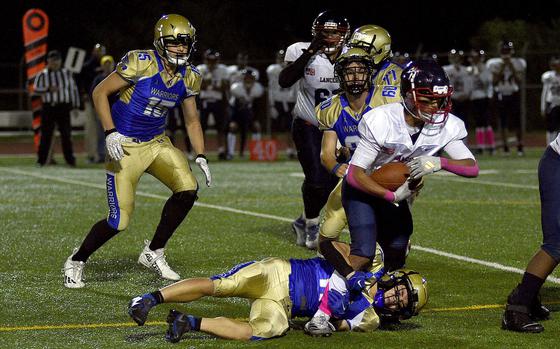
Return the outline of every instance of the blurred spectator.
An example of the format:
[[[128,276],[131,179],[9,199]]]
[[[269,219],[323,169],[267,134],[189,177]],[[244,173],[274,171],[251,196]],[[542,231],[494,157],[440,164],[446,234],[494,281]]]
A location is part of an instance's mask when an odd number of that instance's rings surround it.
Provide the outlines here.
[[[244,78],[243,73],[243,69],[251,69],[256,75],[256,80],[259,81],[260,76],[259,71],[255,68],[248,65],[248,54],[244,52],[240,52],[237,56],[236,61],[236,65],[231,65],[227,67],[229,76],[230,85],[236,82],[242,82]]]
[[[402,53],[398,51],[395,51],[392,57],[392,61],[397,64],[403,67],[409,62],[411,61],[411,58],[409,53],[405,52]]]
[[[269,113],[272,120],[272,131],[282,133],[282,139],[287,146],[286,153],[289,159],[294,159],[296,156],[290,132],[292,119],[292,111],[295,105],[296,95],[295,85],[288,88],[281,88],[278,82],[279,75],[283,68],[287,65],[284,61],[285,54],[285,50],[278,50],[276,57],[276,62],[268,66],[266,70],[268,81],[268,91]]]
[[[470,96],[472,87],[470,74],[468,73],[467,68],[463,65],[464,53],[462,50],[451,49],[448,55],[449,63],[451,63],[442,67],[447,74],[453,87],[452,102],[452,113],[465,122],[465,126],[468,130],[468,122],[467,124]]]
[[[247,68],[241,71],[243,78],[243,82],[236,82],[231,85],[230,92],[231,96],[229,102],[232,110],[227,137],[228,152],[227,159],[232,159],[235,149],[236,138],[235,133],[239,130],[241,135],[239,154],[242,158],[246,142],[247,131],[251,126],[253,133],[253,139],[260,139],[260,124],[255,120],[253,107],[256,99],[264,95],[264,88],[257,80],[257,74],[255,69]]]
[[[109,55],[104,55],[100,60],[100,70],[93,80],[91,87],[89,91],[89,95],[91,95],[95,87],[111,73],[115,68],[115,62],[113,57]],[[97,141],[96,146],[95,163],[105,163],[105,139],[104,130],[100,121],[94,110],[94,114],[96,123],[96,131],[97,129],[96,137]],[[117,95],[115,94],[110,97],[109,101],[111,106],[117,99]],[[88,158],[89,162],[92,160]]]
[[[521,58],[513,57],[514,51],[514,45],[512,41],[504,40],[499,43],[500,57],[489,59],[487,62],[487,66],[493,75],[493,79],[494,99],[501,126],[501,136],[503,143],[503,148],[505,155],[509,154],[508,137],[508,132],[510,127],[516,130],[517,142],[517,147],[518,155],[523,156],[524,152],[522,138],[522,131],[520,107],[520,87],[526,68],[526,61]]]
[[[471,113],[475,122],[475,127],[476,149],[478,154],[482,154],[485,148],[492,155],[495,150],[495,145],[494,132],[490,122],[489,102],[492,92],[492,75],[485,65],[485,54],[484,50],[478,50],[472,49],[469,58],[470,64],[467,69],[470,76],[472,84],[471,99]]]
[[[98,125],[99,121],[96,116],[91,100],[91,91],[90,89],[95,78],[102,70],[100,61],[101,57],[106,56],[106,49],[104,45],[98,43],[95,44],[86,60],[78,77],[79,86],[85,117],[84,134],[85,148],[87,155],[88,162],[103,162],[104,158],[98,158],[98,153],[97,149],[99,141],[98,138]],[[104,136],[101,138],[104,140]]]
[[[542,78],[543,88],[541,98],[541,115],[545,118],[546,132],[546,143],[549,144],[556,138],[560,129],[560,57],[553,57],[550,61],[550,70],[542,74]]]
[[[204,63],[197,66],[202,78],[202,82],[200,96],[201,105],[200,107],[201,111],[200,115],[203,132],[207,132],[209,116],[212,115],[217,133],[218,153],[218,157],[223,160],[226,158],[225,145],[225,132],[227,125],[227,94],[229,87],[228,75],[229,75],[228,69],[225,65],[220,63],[220,52],[211,49],[207,49],[204,54]]]
[[[67,164],[72,167],[76,167],[76,161],[73,153],[71,137],[71,128],[70,111],[74,108],[79,107],[79,92],[75,81],[71,72],[62,67],[62,57],[60,52],[56,50],[52,50],[47,55],[47,67],[36,76],[34,83],[34,91],[42,96],[42,113],[41,136],[37,163],[42,167],[46,164],[53,137],[55,124],[57,125],[61,136],[61,140],[64,157]]]

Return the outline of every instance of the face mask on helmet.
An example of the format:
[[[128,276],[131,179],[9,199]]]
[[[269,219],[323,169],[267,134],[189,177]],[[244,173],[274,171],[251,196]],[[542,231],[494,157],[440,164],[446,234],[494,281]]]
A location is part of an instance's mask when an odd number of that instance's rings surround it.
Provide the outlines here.
[[[182,16],[173,14],[163,16],[156,24],[154,34],[154,45],[159,55],[163,57],[169,64],[176,66],[182,66],[186,65],[195,43],[195,30],[188,20]]]
[[[365,57],[356,57],[350,56],[347,58],[343,56],[342,59],[337,60],[335,67],[335,72],[339,80],[342,89],[347,93],[354,95],[358,95],[369,89],[371,82],[371,77],[373,69],[371,61]]]
[[[312,34],[314,37],[321,34],[325,36],[325,47],[323,51],[327,54],[333,53],[340,49],[348,37],[350,30],[350,26],[348,20],[344,17],[330,11],[324,11],[315,19],[312,28]]]
[[[446,122],[452,106],[451,101],[451,97],[453,90],[446,73],[443,70],[436,62],[423,60],[409,63],[405,68],[401,76],[401,92],[403,96],[405,109],[414,117],[421,120],[430,127],[442,127]]]
[[[374,307],[376,312],[383,321],[392,321],[405,320],[417,315],[428,301],[428,292],[426,280],[418,273],[411,270],[400,269],[388,273],[381,278],[378,282],[378,290],[374,298]]]

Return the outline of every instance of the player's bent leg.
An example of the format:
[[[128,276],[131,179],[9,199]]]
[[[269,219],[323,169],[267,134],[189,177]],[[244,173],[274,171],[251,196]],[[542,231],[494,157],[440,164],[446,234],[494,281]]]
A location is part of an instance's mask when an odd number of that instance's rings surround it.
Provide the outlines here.
[[[215,318],[202,318],[200,329],[202,331],[225,339],[244,340],[250,340],[253,336],[253,330],[249,323],[235,320],[225,317],[219,317]]]

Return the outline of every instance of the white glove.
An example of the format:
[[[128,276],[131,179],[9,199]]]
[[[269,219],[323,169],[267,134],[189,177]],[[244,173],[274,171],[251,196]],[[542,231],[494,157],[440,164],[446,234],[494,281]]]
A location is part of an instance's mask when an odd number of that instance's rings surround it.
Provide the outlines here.
[[[113,160],[120,161],[124,156],[124,151],[122,145],[124,143],[129,142],[129,138],[121,134],[117,131],[114,131],[106,136],[106,148],[109,155]]]
[[[407,179],[407,181],[394,191],[394,195],[393,204],[397,205],[398,207],[398,203],[403,200],[407,199],[415,194],[415,192],[419,189],[415,189],[411,190],[409,187],[409,182]]]
[[[204,155],[198,155],[195,160],[195,162],[199,167],[204,174],[206,179],[206,184],[209,188],[210,187],[212,182],[212,177],[209,169],[207,160]]]
[[[424,176],[441,170],[441,161],[440,157],[428,156],[419,156],[406,163],[410,170],[410,179],[413,180],[418,179]]]

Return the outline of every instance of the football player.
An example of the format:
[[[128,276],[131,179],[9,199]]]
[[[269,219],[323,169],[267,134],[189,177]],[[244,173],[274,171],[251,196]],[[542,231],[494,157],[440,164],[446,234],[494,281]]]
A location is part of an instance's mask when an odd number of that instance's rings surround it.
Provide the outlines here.
[[[215,128],[217,132],[218,152],[218,158],[222,160],[226,159],[225,146],[225,132],[227,125],[226,115],[227,109],[227,93],[229,90],[229,72],[225,65],[220,63],[220,53],[212,49],[207,49],[204,54],[204,63],[196,66],[202,77],[200,97],[201,105],[201,122],[204,133],[208,126],[208,119],[211,113],[215,122]]]
[[[277,52],[276,57],[276,62],[268,66],[266,70],[268,81],[268,108],[270,117],[272,120],[272,131],[281,133],[282,139],[287,146],[286,150],[286,154],[290,159],[294,159],[296,155],[294,148],[293,141],[288,131],[290,130],[293,117],[292,113],[296,100],[296,85],[289,88],[281,88],[278,82],[279,74],[286,65],[284,60],[286,51],[282,49]]]
[[[541,115],[544,117],[546,126],[546,140],[548,144],[554,140],[560,130],[560,57],[552,57],[550,61],[550,70],[542,74],[541,80],[543,84],[543,88],[541,96]]]
[[[347,295],[345,306],[339,307],[333,303],[336,291],[330,292],[327,282],[334,269],[323,259],[317,258],[300,260],[272,258],[240,264],[225,273],[206,278],[187,279],[161,289],[155,292],[136,297],[130,301],[128,313],[139,326],[144,324],[151,308],[162,303],[191,302],[206,296],[221,297],[238,297],[251,299],[251,309],[248,322],[240,321],[224,317],[212,318],[202,318],[171,310],[167,319],[169,326],[166,336],[167,341],[178,342],[185,333],[191,331],[203,331],[223,338],[242,340],[262,340],[284,335],[289,328],[289,320],[295,316],[309,317],[320,308],[333,310],[333,318],[328,327],[330,333],[322,332],[325,336],[336,330],[373,331],[379,326],[380,317],[405,319],[417,314],[428,301],[427,283],[416,271],[402,270],[387,275],[383,273],[382,253],[379,253],[370,270],[366,291]],[[343,255],[347,256],[349,252],[348,244],[338,243],[338,247]],[[328,291],[329,297],[321,296]]]
[[[342,92],[330,98],[317,107],[316,111],[319,127],[323,132],[321,152],[321,160],[324,167],[337,177],[342,178],[346,172],[349,157],[337,157],[337,142],[344,146],[338,153],[346,151],[350,156],[354,151],[359,141],[358,124],[362,115],[376,106],[400,101],[399,85],[402,68],[389,60],[391,52],[391,38],[388,32],[381,27],[373,25],[365,25],[355,30],[349,40],[348,45],[349,49],[338,58],[335,65],[335,73],[340,81]],[[320,227],[319,242],[327,240],[337,240],[346,224],[346,217],[341,201],[341,192],[342,180],[338,184],[329,196],[326,207],[324,219]],[[317,247],[317,240],[306,241],[307,248],[313,249]]]
[[[79,248],[75,249],[64,265],[64,286],[71,288],[84,288],[83,269],[88,257],[110,239],[128,226],[134,208],[135,192],[140,177],[146,172],[154,176],[169,188],[173,193],[164,206],[159,224],[151,241],[147,240],[137,262],[155,271],[164,279],[179,280],[179,275],[170,268],[166,261],[164,250],[166,243],[191,209],[197,197],[198,184],[183,153],[172,145],[168,137],[164,135],[166,114],[172,108],[181,104],[189,137],[197,154],[195,162],[205,174],[207,187],[211,185],[211,177],[204,151],[204,140],[194,97],[200,92],[201,75],[188,61],[195,42],[195,29],[185,17],[175,14],[161,16],[155,25],[154,42],[155,50],[132,50],[122,58],[115,70],[93,90],[93,100],[105,132],[108,157],[106,164],[106,183],[109,212],[107,217],[94,224]],[[118,91],[119,97],[110,110],[108,97]]]
[[[307,240],[314,241],[318,235],[320,211],[325,204],[330,193],[337,183],[337,177],[331,174],[321,165],[320,154],[322,133],[318,128],[318,122],[316,118],[314,108],[340,88],[339,83],[334,73],[334,62],[340,53],[344,42],[350,34],[350,26],[348,20],[343,16],[333,11],[324,11],[317,16],[313,23],[312,30],[313,38],[311,42],[297,42],[288,47],[286,51],[285,61],[287,65],[279,74],[279,86],[286,88],[298,83],[296,103],[293,113],[292,135],[297,152],[298,158],[305,176],[302,186],[302,194],[304,206],[304,211],[292,224],[292,228],[296,234],[298,245],[304,246]]]
[[[464,125],[460,119],[450,113],[452,89],[448,77],[440,66],[434,61],[419,60],[409,63],[401,75],[401,103],[391,103],[377,107],[364,114],[359,125],[360,141],[352,157],[342,187],[342,202],[347,216],[351,239],[350,265],[343,263],[342,259],[330,258],[337,271],[348,280],[348,288],[363,286],[363,276],[355,272],[360,270],[371,261],[375,254],[375,242],[379,243],[384,249],[386,270],[393,270],[403,267],[408,250],[408,244],[413,228],[411,212],[406,200],[415,194],[419,187],[409,186],[423,177],[443,169],[465,177],[474,177],[478,175],[478,167],[475,158],[462,141],[468,135]],[[410,169],[410,179],[395,191],[387,190],[372,179],[369,174],[373,169],[393,161],[406,162]],[[437,156],[443,150],[450,158]]]
[[[464,55],[463,50],[451,49],[448,55],[449,63],[448,65],[443,66],[444,71],[446,72],[450,80],[450,82],[453,88],[452,103],[452,113],[457,116],[466,123],[467,121],[469,104],[472,87],[472,83],[471,76],[468,72],[467,68],[463,65]]]
[[[504,40],[499,43],[500,57],[489,59],[486,63],[488,69],[492,72],[493,78],[494,97],[501,126],[501,135],[503,143],[503,150],[505,155],[509,155],[508,136],[508,132],[511,126],[515,129],[517,138],[517,150],[519,156],[524,156],[524,151],[522,137],[521,117],[520,108],[520,87],[526,68],[526,61],[522,58],[513,57],[514,51],[514,45],[512,41]]]
[[[540,290],[546,279],[554,270],[560,261],[560,187],[557,182],[560,175],[560,136],[557,136],[549,145],[542,156],[538,168],[538,173],[541,209],[541,221],[543,236],[543,243],[530,261],[520,283],[512,290],[507,299],[507,303],[502,320],[502,328],[506,330],[533,333],[543,332],[544,327],[536,321],[548,319],[550,314],[549,310],[540,303],[539,295]]]
[[[478,153],[482,154],[485,148],[492,155],[495,151],[495,141],[494,132],[490,121],[489,102],[492,91],[492,75],[486,66],[484,61],[486,55],[484,50],[478,50],[472,49],[469,58],[470,65],[466,68],[470,76],[472,84],[471,99],[471,113],[475,122],[475,135]]]

